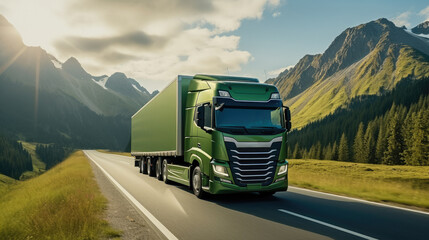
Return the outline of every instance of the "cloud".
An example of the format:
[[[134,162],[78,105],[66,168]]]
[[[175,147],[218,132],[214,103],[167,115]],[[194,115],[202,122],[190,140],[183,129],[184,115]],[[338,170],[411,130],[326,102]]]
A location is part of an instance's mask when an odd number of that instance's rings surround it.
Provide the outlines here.
[[[281,12],[275,12],[272,14],[272,18],[273,16],[275,18],[280,16],[281,14]]]
[[[64,42],[72,46],[76,49],[84,51],[96,52],[104,50],[108,48],[118,47],[122,47],[142,49],[158,48],[165,44],[166,39],[156,36],[151,36],[141,31],[134,32],[126,33],[120,36],[106,37],[102,38],[98,37],[93,38],[76,36],[66,36],[65,40],[61,40],[57,41],[57,47],[61,48],[65,44],[61,42]]]
[[[102,62],[106,64],[118,64],[126,62],[140,60],[140,58],[139,57],[135,55],[127,54],[115,51],[108,51],[110,52],[103,53],[101,56]]]
[[[408,28],[410,28],[411,24],[410,24],[409,20],[411,13],[412,12],[408,11],[402,13],[396,17],[392,19],[392,21],[395,25],[399,27],[406,26]]]
[[[251,53],[238,48],[241,38],[232,32],[237,30],[244,19],[262,19],[264,11],[277,13],[276,9],[280,4],[280,0],[120,0],[71,0],[65,1],[35,0],[5,0],[1,5],[9,11],[5,15],[13,22],[17,21],[25,39],[38,34],[33,44],[40,45],[59,59],[63,61],[72,56],[76,57],[89,72],[94,75],[109,74],[119,71],[143,83],[149,89],[161,89],[178,74],[212,73],[217,74],[238,71],[253,58]]]
[[[273,70],[267,73],[271,76],[275,76],[276,77],[280,74],[286,70],[289,70],[295,66],[296,65],[288,65],[290,66],[280,68],[278,69]]]
[[[427,6],[427,7],[419,12],[420,17],[421,16],[424,16],[425,17],[425,21],[429,21],[429,6]]]

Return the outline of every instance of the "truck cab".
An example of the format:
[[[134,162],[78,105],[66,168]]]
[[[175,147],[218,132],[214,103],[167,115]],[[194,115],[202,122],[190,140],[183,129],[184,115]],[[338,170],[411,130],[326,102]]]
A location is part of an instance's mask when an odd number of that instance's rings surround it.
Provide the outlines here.
[[[275,86],[259,83],[257,79],[225,76],[201,75],[196,75],[189,84],[185,115],[186,121],[184,135],[184,161],[190,164],[189,178],[194,194],[200,197],[206,192],[213,194],[256,191],[265,195],[287,190],[288,184],[287,172],[288,168],[288,163],[286,159],[287,147],[287,133],[291,128],[289,108],[283,106],[278,90]]]

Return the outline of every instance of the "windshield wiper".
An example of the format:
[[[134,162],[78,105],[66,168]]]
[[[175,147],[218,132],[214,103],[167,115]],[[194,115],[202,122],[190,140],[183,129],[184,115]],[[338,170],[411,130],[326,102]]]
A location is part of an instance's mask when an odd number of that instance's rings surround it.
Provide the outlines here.
[[[271,129],[281,129],[281,128],[273,126],[253,126],[249,128],[256,128]]]
[[[249,129],[264,129],[261,131],[265,131],[275,133],[279,133],[285,131],[285,129],[280,127],[272,126],[253,126]]]
[[[220,128],[230,128],[243,129],[245,133],[248,133],[248,129],[244,126],[223,126]]]

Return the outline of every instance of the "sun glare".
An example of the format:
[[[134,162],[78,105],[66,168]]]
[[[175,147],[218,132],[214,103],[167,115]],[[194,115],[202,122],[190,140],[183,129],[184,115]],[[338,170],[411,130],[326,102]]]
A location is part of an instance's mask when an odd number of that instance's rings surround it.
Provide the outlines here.
[[[56,37],[64,33],[65,29],[60,23],[61,22],[56,15],[57,11],[53,10],[54,6],[49,6],[46,1],[17,1],[16,4],[20,6],[5,15],[18,31],[22,37],[25,44],[29,46],[40,46],[46,48],[48,48],[51,42]]]

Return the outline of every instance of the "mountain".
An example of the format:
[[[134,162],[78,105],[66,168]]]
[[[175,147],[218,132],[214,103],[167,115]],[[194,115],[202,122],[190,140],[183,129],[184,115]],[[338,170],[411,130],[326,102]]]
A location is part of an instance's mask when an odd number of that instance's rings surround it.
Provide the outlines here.
[[[412,32],[416,34],[425,34],[425,35],[429,34],[429,21],[426,21],[422,23],[411,29]]]
[[[63,63],[59,61],[40,47],[30,47],[24,45],[20,36],[16,30],[4,17],[0,15],[0,131],[7,135],[13,135],[23,140],[49,143],[53,142],[66,144],[76,147],[90,147],[122,149],[128,143],[130,132],[130,117],[156,93],[151,94],[136,81],[127,77],[122,73],[116,73],[111,76],[91,76],[81,65],[78,60],[72,57]]]
[[[363,95],[376,95],[392,89],[404,78],[419,79],[429,76],[429,40],[416,35],[396,26],[387,19],[382,18],[371,22],[347,29],[337,37],[323,54],[311,55],[306,55],[290,70],[282,73],[271,82],[279,88],[285,102],[291,109],[295,127],[300,128],[311,122],[318,120],[342,107],[353,98]]]
[[[129,103],[133,103],[137,106],[141,106],[145,103],[149,101],[157,92],[151,94],[144,88],[135,80],[131,78],[127,78],[125,74],[117,72],[108,77],[106,81],[104,86],[108,89],[112,90],[119,96],[124,99]]]

